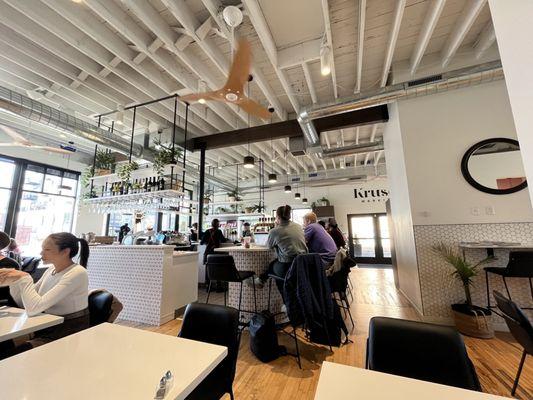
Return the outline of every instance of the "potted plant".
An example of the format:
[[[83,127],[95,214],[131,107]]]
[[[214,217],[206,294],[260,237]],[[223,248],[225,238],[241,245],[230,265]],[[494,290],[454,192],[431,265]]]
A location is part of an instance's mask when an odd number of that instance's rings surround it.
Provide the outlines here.
[[[318,200],[317,201],[319,206],[328,206],[330,205],[330,201],[325,197],[323,197]]]
[[[242,200],[240,190],[239,192],[238,188],[236,188],[231,191],[227,193],[228,198],[229,202],[233,202],[240,201]]]
[[[132,171],[140,169],[139,168],[139,166],[137,162],[133,161],[122,165],[117,168],[117,175],[121,180],[123,182],[129,182],[130,180]]]
[[[208,205],[210,202],[212,198],[212,194],[210,193],[205,193],[203,197],[203,204]]]
[[[98,176],[111,174],[113,171],[116,163],[114,155],[110,152],[103,150],[97,150],[95,159],[94,172],[94,176]]]
[[[250,213],[254,212],[254,206],[246,206],[244,209],[246,214],[252,214]]]
[[[439,255],[450,265],[455,269],[450,275],[462,284],[465,294],[465,302],[453,304],[451,306],[455,324],[458,330],[465,335],[482,338],[490,338],[494,336],[491,319],[491,311],[485,308],[477,306],[472,304],[471,292],[470,289],[473,283],[473,278],[478,274],[480,266],[493,260],[490,258],[486,258],[474,264],[467,261],[464,255],[453,247],[440,242],[439,244],[432,246],[432,250]]]
[[[259,213],[263,212],[265,208],[264,205],[260,204],[256,204],[252,206],[252,211],[250,212],[254,212]]]
[[[156,138],[153,142],[154,142],[155,148],[154,152],[153,169],[157,176],[161,177],[164,173],[165,166],[169,164],[175,163],[177,159],[181,156],[181,149],[175,149],[173,151],[172,147],[162,144],[160,140]]]

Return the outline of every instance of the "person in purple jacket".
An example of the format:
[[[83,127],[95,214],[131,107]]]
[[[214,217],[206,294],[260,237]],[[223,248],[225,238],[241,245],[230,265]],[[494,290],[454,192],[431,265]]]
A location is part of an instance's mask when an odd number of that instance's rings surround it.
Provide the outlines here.
[[[316,253],[320,254],[322,260],[326,266],[331,265],[334,261],[337,251],[337,247],[334,240],[324,228],[322,225],[317,222],[317,217],[315,213],[311,212],[305,215],[303,219],[304,225],[304,236],[310,253]]]

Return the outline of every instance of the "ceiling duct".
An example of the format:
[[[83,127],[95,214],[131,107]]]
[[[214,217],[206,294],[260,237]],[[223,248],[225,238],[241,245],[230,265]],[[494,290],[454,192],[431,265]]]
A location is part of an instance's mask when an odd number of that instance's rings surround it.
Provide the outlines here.
[[[383,150],[384,146],[382,141],[377,141],[368,143],[328,149],[323,149],[321,153],[317,153],[317,156],[321,158],[331,158],[335,157],[346,156]]]
[[[107,131],[85,121],[58,110],[6,88],[0,86],[0,108],[33,121],[46,125],[61,129],[80,137],[121,153],[126,154],[130,154],[130,142],[121,138],[117,135]],[[143,146],[134,143],[132,151],[133,156],[140,158],[143,154]]]
[[[471,67],[461,69],[442,74],[439,80],[433,81],[433,76],[430,82],[410,86],[408,82],[396,84],[343,99],[331,103],[303,108],[299,113],[297,119],[300,125],[309,148],[315,148],[324,153],[325,149],[320,148],[320,137],[312,121],[316,119],[390,103],[400,99],[405,99],[438,93],[458,88],[467,87],[482,83],[503,79],[503,72],[500,60]]]
[[[289,137],[289,150],[293,156],[301,156],[306,154],[306,144],[304,138],[301,136],[295,136],[293,137]]]

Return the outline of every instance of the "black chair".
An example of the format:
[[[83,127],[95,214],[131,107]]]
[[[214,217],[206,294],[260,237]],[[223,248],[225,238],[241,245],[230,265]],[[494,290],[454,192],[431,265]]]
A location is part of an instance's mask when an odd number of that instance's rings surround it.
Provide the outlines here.
[[[113,300],[113,295],[107,291],[97,291],[89,294],[88,304],[89,302],[90,326],[92,327],[108,321],[110,316],[111,316],[112,310],[111,308]]]
[[[250,271],[239,271],[236,267],[232,256],[224,254],[212,254],[207,257],[206,269],[209,280],[208,292],[206,302],[208,304],[211,291],[212,282],[214,281],[239,283],[240,285],[239,303],[238,308],[239,314],[242,312],[257,313],[257,302],[255,282],[254,277],[256,272]],[[253,287],[254,303],[255,311],[243,310],[241,309],[243,286],[243,281],[251,277]],[[227,290],[224,293],[224,305],[227,305]]]
[[[474,366],[468,356],[461,336],[455,329],[451,327],[406,320],[382,317],[374,317],[370,320],[369,329],[369,336],[367,342],[366,365],[367,369],[471,390],[482,391]]]
[[[234,308],[217,305],[198,303],[192,303],[187,306],[184,315],[181,330],[178,336],[184,338],[227,347],[228,355],[193,391],[186,399],[191,400],[203,400],[220,399],[225,393],[229,393],[232,400],[234,399],[232,387],[235,375],[240,340],[239,327],[239,312]]]
[[[353,318],[351,312],[349,303],[347,295],[349,288],[349,279],[350,267],[343,265],[342,269],[329,276],[328,279],[329,283],[332,294],[339,307],[343,309],[345,314],[349,316],[352,326],[355,327]],[[338,302],[336,297],[336,295],[338,295]]]
[[[510,251],[508,263],[506,267],[485,267],[484,269],[486,277],[486,286],[487,308],[496,308],[496,306],[491,306],[490,301],[490,291],[488,274],[491,273],[501,276],[509,299],[513,301],[507,284],[506,278],[528,278],[532,300],[533,300],[533,286],[532,282],[533,274],[533,251]],[[533,307],[522,307],[522,309],[533,309]]]
[[[501,311],[504,319],[512,335],[523,348],[523,352],[515,380],[512,388],[511,395],[514,396],[517,388],[522,370],[527,354],[533,355],[533,326],[527,317],[517,305],[509,299],[505,298],[502,294],[495,290],[493,293],[497,303],[498,307]]]

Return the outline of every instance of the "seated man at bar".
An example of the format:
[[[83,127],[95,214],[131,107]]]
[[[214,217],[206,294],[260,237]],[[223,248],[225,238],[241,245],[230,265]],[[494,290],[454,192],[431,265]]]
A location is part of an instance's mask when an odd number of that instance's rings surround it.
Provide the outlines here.
[[[337,246],[335,242],[328,232],[324,228],[322,225],[317,222],[317,217],[315,213],[309,212],[303,216],[304,228],[304,236],[310,253],[319,253],[325,266],[329,266],[334,262],[337,250]]]
[[[64,322],[59,325],[36,332],[35,338],[17,348],[7,349],[4,344],[0,350],[0,358],[21,352],[82,330],[89,327],[88,292],[88,277],[86,269],[89,253],[88,243],[83,239],[79,239],[70,233],[63,232],[49,235],[43,242],[41,254],[43,263],[50,265],[39,281],[36,284],[28,273],[12,269],[0,269],[0,285],[9,285],[11,295],[19,307],[24,308],[29,316],[33,316],[43,312],[64,317]],[[71,260],[79,253],[79,264]]]
[[[275,221],[276,227],[270,230],[267,240],[267,247],[276,250],[277,258],[270,264],[268,273],[276,275],[285,278],[288,271],[291,266],[294,259],[297,255],[307,253],[307,248],[302,228],[300,225],[290,220],[291,218],[291,207],[288,205],[277,207]],[[277,287],[283,297],[283,282],[276,280]],[[266,281],[265,277],[261,277],[261,280]]]

